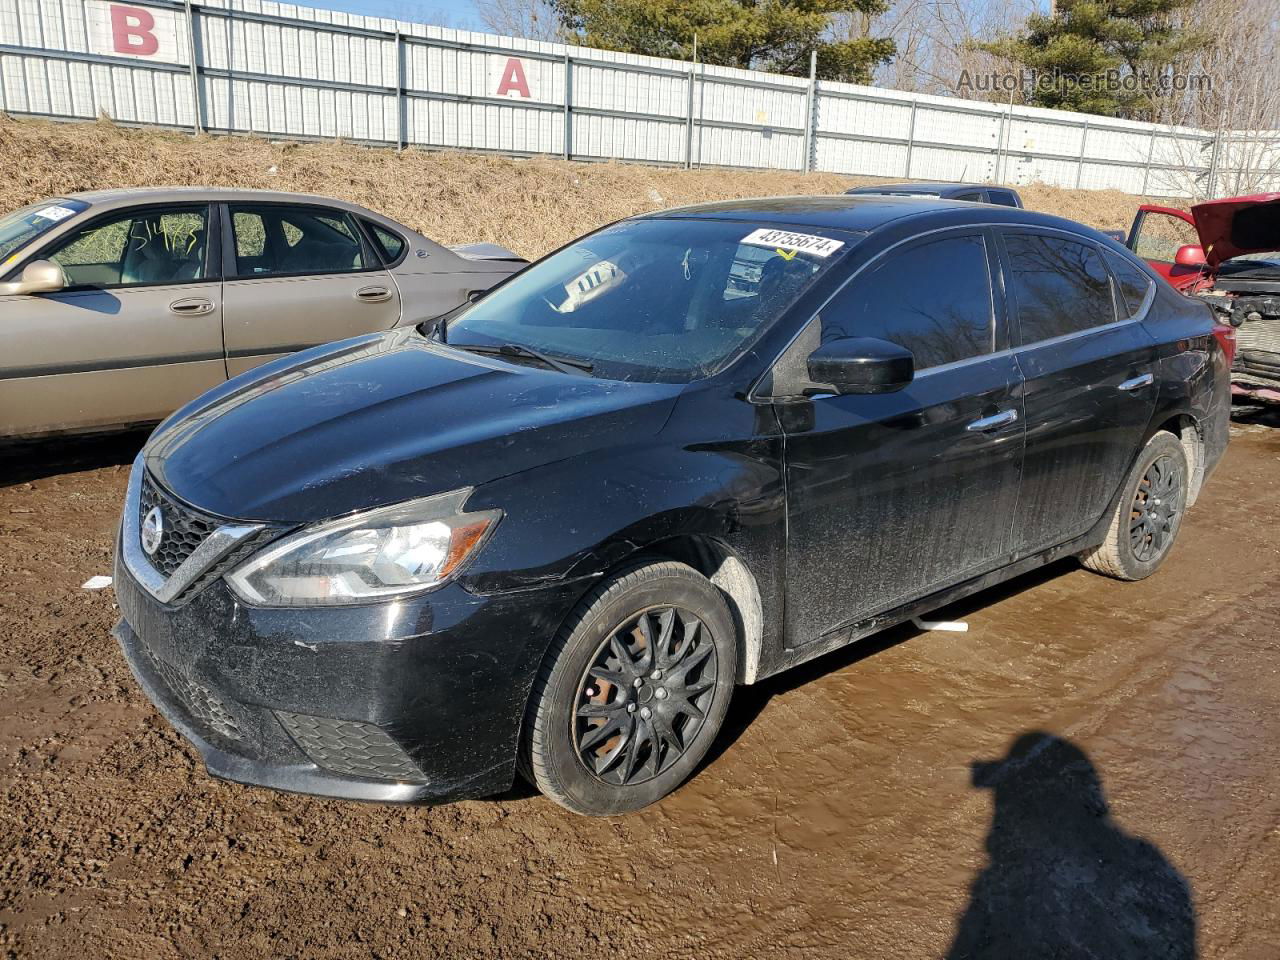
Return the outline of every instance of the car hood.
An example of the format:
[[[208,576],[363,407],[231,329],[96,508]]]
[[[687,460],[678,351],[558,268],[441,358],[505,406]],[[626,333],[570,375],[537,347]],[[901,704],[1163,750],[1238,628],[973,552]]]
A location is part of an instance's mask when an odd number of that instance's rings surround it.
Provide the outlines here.
[[[1190,211],[1210,266],[1216,267],[1225,261],[1246,254],[1280,250],[1280,192],[1261,195],[1215,200],[1193,206]]]
[[[304,523],[483,483],[537,466],[656,433],[664,425],[681,386],[618,382],[524,366],[450,349],[406,330],[329,345],[260,368],[201,398],[161,426],[146,447],[145,460],[152,474],[176,496],[201,509],[227,518],[288,523]]]

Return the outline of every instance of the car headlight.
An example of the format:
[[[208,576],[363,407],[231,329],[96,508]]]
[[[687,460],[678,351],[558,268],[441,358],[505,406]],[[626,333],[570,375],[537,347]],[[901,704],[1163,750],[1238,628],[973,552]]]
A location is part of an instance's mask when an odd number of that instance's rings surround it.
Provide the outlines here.
[[[287,537],[255,555],[225,576],[234,592],[249,605],[268,606],[354,604],[423,591],[444,584],[479,549],[503,514],[499,509],[467,513],[462,508],[472,488],[366,511],[309,527]]]

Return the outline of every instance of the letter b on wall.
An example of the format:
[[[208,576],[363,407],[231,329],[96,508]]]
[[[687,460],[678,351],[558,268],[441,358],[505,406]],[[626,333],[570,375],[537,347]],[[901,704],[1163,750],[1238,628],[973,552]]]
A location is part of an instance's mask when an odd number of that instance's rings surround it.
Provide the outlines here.
[[[177,63],[186,63],[184,34],[184,44],[179,44],[179,19],[176,11],[157,7],[90,0],[86,3],[91,51],[101,55]]]
[[[144,8],[130,7],[114,4],[109,7],[114,53],[151,57],[155,55],[160,47],[154,32],[155,20],[151,13]]]

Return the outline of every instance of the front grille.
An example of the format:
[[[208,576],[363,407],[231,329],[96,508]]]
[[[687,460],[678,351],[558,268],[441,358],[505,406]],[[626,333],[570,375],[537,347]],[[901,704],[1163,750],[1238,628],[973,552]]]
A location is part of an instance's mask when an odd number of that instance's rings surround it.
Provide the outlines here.
[[[235,741],[241,738],[242,732],[234,717],[220,698],[211,690],[186,676],[174,666],[154,654],[144,643],[143,648],[159,676],[192,718],[207,731],[211,731],[228,740]]]
[[[138,529],[131,535],[141,540],[141,530],[150,511],[159,506],[162,520],[161,540],[154,554],[147,556],[144,549],[139,560],[148,563],[168,581],[208,538],[226,524],[235,523],[198,510],[183,503],[165,492],[148,473],[143,473],[138,493]],[[189,582],[165,602],[178,606],[185,604],[211,583],[236,566],[288,528],[263,524],[260,529],[242,536],[229,551],[202,569],[193,569],[183,575]]]
[[[172,575],[206,538],[221,525],[222,521],[189,508],[166,494],[154,483],[149,475],[144,475],[141,488],[139,519],[140,525],[154,507],[160,506],[163,522],[163,532],[159,546],[149,557],[150,563],[167,578]]]
[[[339,774],[361,778],[416,782],[425,782],[421,771],[398,744],[381,728],[370,724],[277,711],[277,717],[294,740],[316,765]]]

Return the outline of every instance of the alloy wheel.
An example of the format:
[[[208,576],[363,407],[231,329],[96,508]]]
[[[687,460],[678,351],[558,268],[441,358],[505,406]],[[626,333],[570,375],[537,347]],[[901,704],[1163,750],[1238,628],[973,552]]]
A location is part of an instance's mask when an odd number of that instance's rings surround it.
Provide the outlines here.
[[[1134,557],[1141,562],[1148,562],[1159,556],[1169,545],[1176,519],[1182,478],[1180,466],[1169,456],[1162,456],[1152,462],[1139,482],[1130,514],[1130,544]]]
[[[648,609],[622,623],[603,640],[581,679],[573,719],[573,738],[581,763],[598,779],[616,786],[629,786],[649,781],[670,767],[690,748],[702,728],[715,694],[718,664],[714,642],[701,621],[687,610],[668,606]]]

